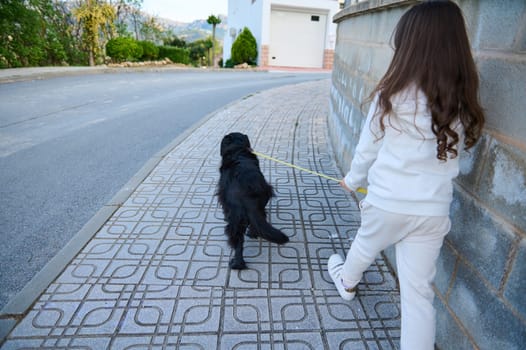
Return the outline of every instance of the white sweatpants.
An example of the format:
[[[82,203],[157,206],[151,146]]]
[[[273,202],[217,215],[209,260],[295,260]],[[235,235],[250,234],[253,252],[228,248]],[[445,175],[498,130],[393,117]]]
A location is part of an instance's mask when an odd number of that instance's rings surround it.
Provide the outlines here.
[[[361,211],[361,225],[347,255],[343,270],[342,278],[345,285],[351,287],[358,284],[364,272],[373,262],[380,252],[389,246],[395,243],[398,276],[400,285],[401,307],[401,350],[433,350],[435,338],[435,310],[433,306],[434,293],[431,286],[436,273],[436,263],[445,235],[449,232],[451,224],[448,216],[415,216],[393,213],[382,210],[362,201],[360,205]]]

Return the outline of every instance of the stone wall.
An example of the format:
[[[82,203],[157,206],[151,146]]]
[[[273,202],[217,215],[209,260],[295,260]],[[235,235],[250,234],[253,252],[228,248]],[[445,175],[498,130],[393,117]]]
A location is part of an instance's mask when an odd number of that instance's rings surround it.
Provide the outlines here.
[[[441,349],[524,349],[526,342],[526,79],[526,2],[522,0],[457,0],[465,15],[473,51],[480,74],[481,84],[480,97],[486,113],[487,123],[483,138],[472,151],[461,158],[461,173],[456,181],[452,213],[453,228],[447,238],[438,263],[438,273],[435,281],[437,316],[437,346]],[[333,18],[338,25],[332,81],[328,126],[337,160],[343,174],[348,170],[369,105],[362,103],[385,72],[392,55],[390,43],[391,35],[401,15],[417,1],[399,0],[370,0],[357,2],[347,1],[343,10]],[[385,251],[386,258],[395,266],[394,250]]]

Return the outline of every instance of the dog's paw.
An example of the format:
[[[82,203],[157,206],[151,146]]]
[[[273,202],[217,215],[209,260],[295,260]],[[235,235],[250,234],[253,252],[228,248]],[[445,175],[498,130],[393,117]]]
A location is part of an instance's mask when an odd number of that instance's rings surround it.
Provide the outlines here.
[[[232,269],[239,270],[247,269],[245,268],[247,267],[245,261],[242,259],[238,259],[232,258],[229,263],[229,267]]]

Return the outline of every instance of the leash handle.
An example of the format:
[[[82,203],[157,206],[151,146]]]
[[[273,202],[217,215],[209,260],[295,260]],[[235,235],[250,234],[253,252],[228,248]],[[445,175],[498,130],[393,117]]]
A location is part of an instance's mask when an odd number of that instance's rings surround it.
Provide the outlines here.
[[[293,168],[315,175],[336,182],[340,183],[341,180],[307,169],[290,163],[286,162],[252,150],[252,153],[259,157],[267,159],[284,165]],[[367,190],[361,187],[360,187],[355,191],[363,194],[367,194]]]

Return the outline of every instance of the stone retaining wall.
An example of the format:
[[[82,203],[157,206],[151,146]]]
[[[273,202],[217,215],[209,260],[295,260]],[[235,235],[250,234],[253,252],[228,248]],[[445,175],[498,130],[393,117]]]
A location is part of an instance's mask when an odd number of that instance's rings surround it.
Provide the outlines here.
[[[461,158],[461,173],[456,182],[452,213],[453,228],[447,238],[438,265],[438,273],[435,281],[437,316],[437,346],[441,349],[524,349],[526,341],[526,223],[526,3],[522,0],[497,1],[459,0],[458,3],[464,12],[471,42],[481,79],[481,100],[486,113],[487,123],[483,138],[471,152]],[[401,15],[418,0],[370,0],[366,1],[347,1],[343,10],[333,18],[338,25],[330,101],[331,110],[328,125],[336,156],[343,174],[348,170],[369,105],[362,103],[385,72],[392,56],[390,41],[392,32]],[[394,249],[384,252],[394,267]]]

